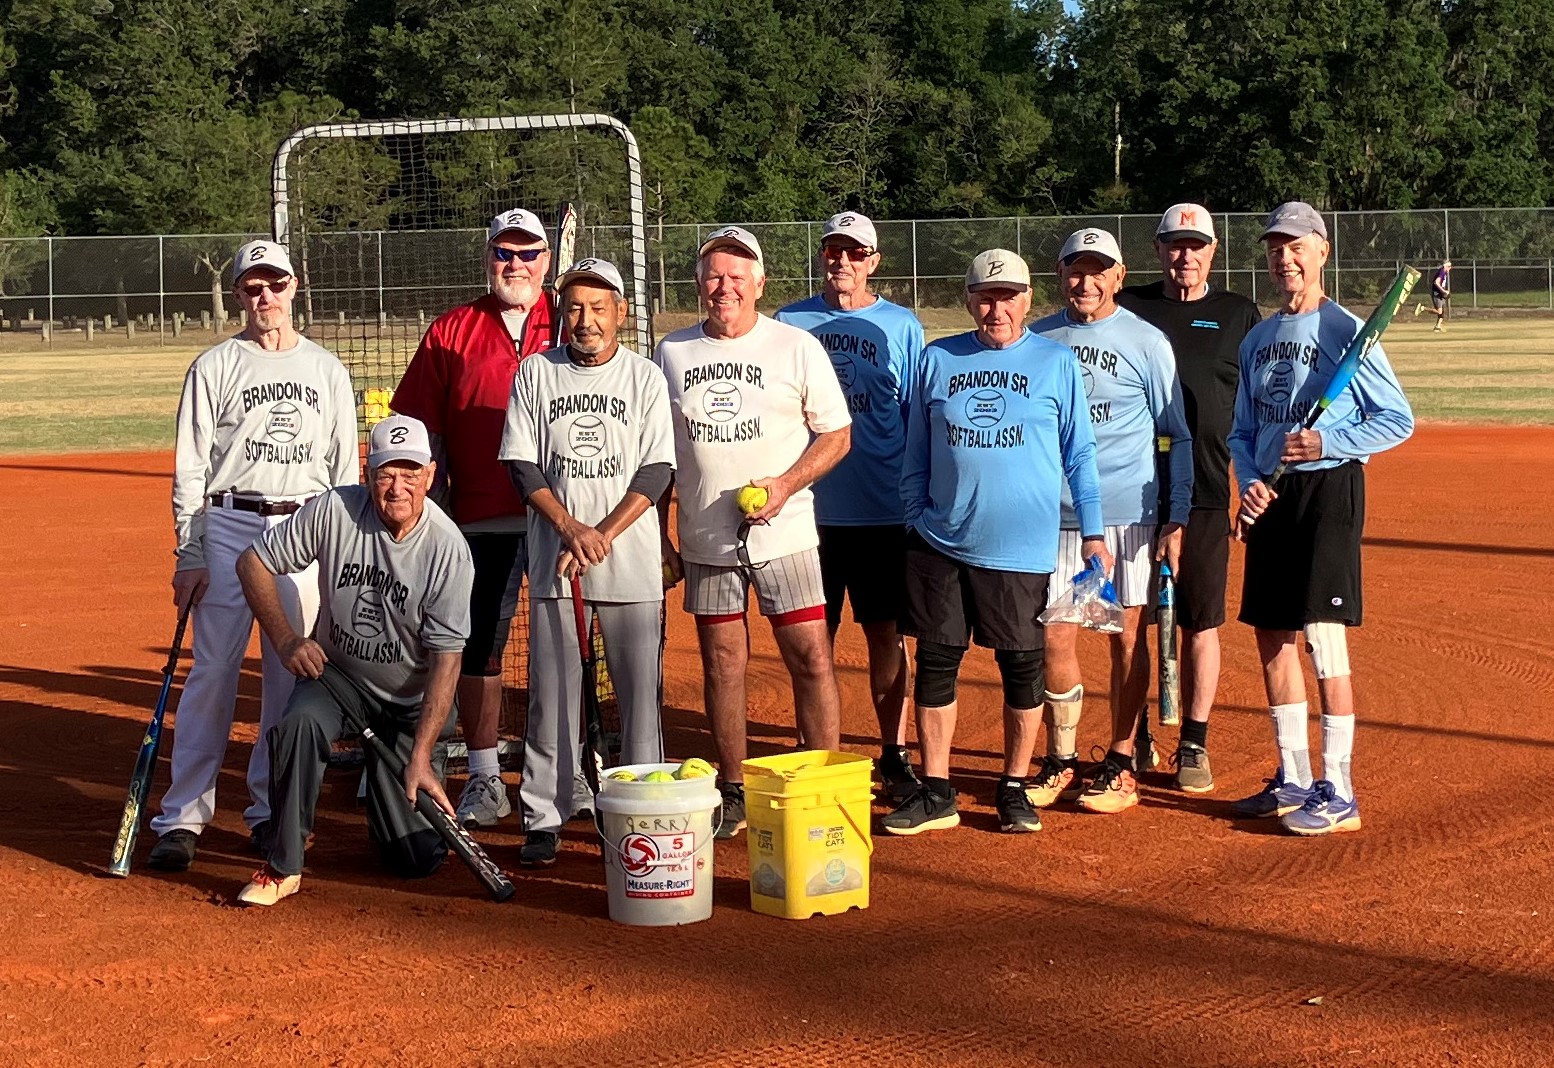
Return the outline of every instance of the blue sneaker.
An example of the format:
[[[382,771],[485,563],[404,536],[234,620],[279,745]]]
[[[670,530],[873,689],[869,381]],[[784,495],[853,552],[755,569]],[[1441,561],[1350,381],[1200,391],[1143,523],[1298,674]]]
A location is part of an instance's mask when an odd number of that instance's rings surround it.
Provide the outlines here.
[[[1262,791],[1249,797],[1232,802],[1230,811],[1235,819],[1282,817],[1303,808],[1311,794],[1312,790],[1285,781],[1281,768],[1273,778],[1265,780],[1266,786]]]
[[[1333,784],[1326,780],[1318,780],[1314,784],[1309,797],[1301,808],[1282,816],[1283,827],[1294,833],[1305,836],[1315,836],[1360,829],[1361,823],[1356,800],[1344,800],[1336,794]]]

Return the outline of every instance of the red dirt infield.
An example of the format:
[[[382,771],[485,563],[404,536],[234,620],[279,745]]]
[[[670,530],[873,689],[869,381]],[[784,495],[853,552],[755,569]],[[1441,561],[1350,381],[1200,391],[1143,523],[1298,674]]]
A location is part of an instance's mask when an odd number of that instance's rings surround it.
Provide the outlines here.
[[[587,824],[569,825],[558,865],[539,874],[516,872],[517,898],[496,906],[456,861],[425,882],[399,882],[376,867],[351,773],[330,773],[302,893],[269,911],[234,908],[234,895],[255,866],[241,822],[242,771],[257,720],[257,645],[251,651],[216,819],[190,873],[163,876],[143,868],[151,834],[143,829],[134,876],[122,882],[101,876],[172,629],[168,454],[0,458],[6,481],[0,615],[0,947],[0,1064],[224,1063],[681,1065],[1319,1065],[1549,1064],[1554,1039],[1554,802],[1546,785],[1554,754],[1554,642],[1544,621],[1554,583],[1554,429],[1430,427],[1370,466],[1365,625],[1351,640],[1360,718],[1354,768],[1366,826],[1359,833],[1307,841],[1226,817],[1227,801],[1255,790],[1274,765],[1271,733],[1249,629],[1233,622],[1224,629],[1225,671],[1209,739],[1219,789],[1202,798],[1172,792],[1163,770],[1145,777],[1145,803],[1116,817],[1053,809],[1038,836],[1000,836],[990,807],[1002,743],[996,674],[985,650],[969,656],[954,769],[966,819],[956,831],[875,841],[869,910],[791,923],[749,910],[745,837],[716,845],[716,909],[710,922],[678,929],[626,928],[607,920],[602,867]],[[692,628],[672,597],[664,726],[671,756],[710,756]],[[765,623],[755,622],[751,698],[756,753],[793,744],[789,689]],[[873,753],[861,634],[847,624],[838,647],[847,748]],[[1101,640],[1084,641],[1089,692],[1081,748],[1104,740],[1107,697]],[[499,864],[516,870],[517,822],[481,835]],[[153,803],[167,784],[165,743]],[[1176,732],[1156,728],[1168,752]]]

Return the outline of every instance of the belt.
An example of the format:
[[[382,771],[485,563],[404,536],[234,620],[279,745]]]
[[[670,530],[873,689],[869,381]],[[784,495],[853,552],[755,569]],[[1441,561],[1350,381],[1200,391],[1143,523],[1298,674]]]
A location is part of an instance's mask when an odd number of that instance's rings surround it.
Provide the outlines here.
[[[254,513],[263,516],[280,516],[293,514],[300,510],[306,501],[270,501],[241,497],[228,493],[210,495],[209,500],[215,506]]]

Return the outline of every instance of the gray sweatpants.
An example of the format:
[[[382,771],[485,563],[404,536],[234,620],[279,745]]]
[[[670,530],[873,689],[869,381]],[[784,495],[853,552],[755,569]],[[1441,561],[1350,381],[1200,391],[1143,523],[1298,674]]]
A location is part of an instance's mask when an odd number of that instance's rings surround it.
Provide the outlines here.
[[[364,691],[331,662],[319,679],[298,679],[280,722],[269,732],[271,819],[273,842],[268,859],[272,869],[283,874],[298,874],[303,870],[305,841],[314,826],[316,805],[333,742],[347,733],[346,718],[367,726],[405,761],[410,758],[419,711],[417,707],[384,703]],[[405,798],[401,778],[379,761],[371,747],[365,747],[369,834],[389,868],[403,877],[422,877],[437,871],[448,851],[441,838]],[[447,739],[452,736],[457,716],[451,711],[433,754],[433,768],[440,779],[444,773]]]
[[[520,795],[526,830],[558,831],[573,812],[573,776],[580,760],[582,674],[573,605],[570,599],[530,598],[529,704]],[[599,614],[607,666],[618,698],[622,728],[621,760],[628,764],[663,760],[659,699],[661,664],[661,601],[643,602],[587,602]]]

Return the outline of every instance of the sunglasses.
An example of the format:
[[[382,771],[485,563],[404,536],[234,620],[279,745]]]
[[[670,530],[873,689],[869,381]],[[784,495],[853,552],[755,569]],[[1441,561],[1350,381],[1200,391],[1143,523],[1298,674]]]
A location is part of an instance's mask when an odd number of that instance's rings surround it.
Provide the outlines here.
[[[866,246],[849,246],[823,245],[821,249],[822,254],[825,258],[838,261],[844,258],[852,262],[862,262],[874,254],[876,249]]]
[[[508,263],[516,258],[525,263],[531,263],[538,259],[546,250],[542,248],[536,249],[517,250],[501,247],[493,247],[490,252],[498,262]]]
[[[242,293],[251,298],[257,298],[267,290],[271,293],[278,295],[284,292],[293,280],[288,276],[287,278],[273,281],[267,283],[258,281],[244,284],[238,287]]]
[[[757,564],[752,561],[749,555],[748,540],[752,525],[748,520],[740,523],[736,538],[736,557],[739,564],[749,570],[759,570],[769,565],[765,562]]]

